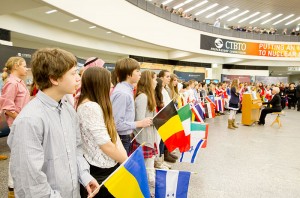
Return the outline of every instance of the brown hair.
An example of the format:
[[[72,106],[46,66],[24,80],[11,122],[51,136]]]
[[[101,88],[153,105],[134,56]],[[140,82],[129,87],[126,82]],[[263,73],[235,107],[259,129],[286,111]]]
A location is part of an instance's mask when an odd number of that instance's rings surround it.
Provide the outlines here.
[[[20,65],[22,61],[23,62],[26,62],[24,58],[20,57],[10,57],[7,61],[4,68],[3,67],[2,79],[4,83],[5,83],[8,76],[11,72],[12,71],[13,67],[15,64]]]
[[[173,100],[176,101],[179,94],[178,89],[178,85],[174,86],[173,83],[174,80],[179,78],[178,77],[176,74],[172,74],[170,75],[171,79],[169,85],[168,85],[170,89],[171,93],[171,99],[175,99]]]
[[[93,102],[95,102],[99,104],[103,112],[104,120],[107,130],[112,142],[116,144],[117,137],[117,133],[114,121],[112,109],[112,105],[110,99],[109,92],[110,94],[111,81],[111,77],[110,73],[107,69],[98,67],[93,67],[86,69],[82,76],[81,83],[81,92],[79,98],[77,108],[81,104],[84,99],[88,99]]]
[[[52,85],[50,78],[57,80],[57,79],[62,77],[63,75],[77,64],[77,61],[74,55],[69,52],[66,51],[58,48],[43,48],[45,49],[40,49],[38,50],[32,55],[31,66],[33,77],[34,80],[38,86],[40,90],[43,90],[51,87]]]
[[[129,58],[124,58],[122,59],[121,59],[116,62],[115,71],[117,76],[118,82],[121,82],[126,81],[127,77],[128,76],[132,76],[133,71],[136,69],[140,70],[140,65],[135,59]]]
[[[231,87],[236,87],[234,88],[238,89],[238,79],[233,79],[232,82]]]
[[[141,73],[141,78],[138,83],[137,86],[137,93],[136,98],[139,94],[144,93],[147,97],[147,105],[148,109],[150,112],[154,112],[155,110],[156,105],[154,89],[153,84],[153,80],[155,73],[150,71],[151,70],[146,70]]]

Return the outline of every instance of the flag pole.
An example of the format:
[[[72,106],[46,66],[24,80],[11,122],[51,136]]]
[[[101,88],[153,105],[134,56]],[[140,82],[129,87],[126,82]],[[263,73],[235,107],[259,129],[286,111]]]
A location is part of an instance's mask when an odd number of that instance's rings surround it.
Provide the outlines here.
[[[143,127],[134,137],[131,141],[130,143],[132,143],[137,137],[144,129]]]
[[[97,187],[92,193],[90,197],[90,195],[86,198],[92,198],[94,196],[94,192],[100,190],[100,188],[105,184],[103,183],[107,182],[107,180],[111,178],[115,172],[119,170],[123,165],[124,167],[124,165],[130,158],[130,156],[121,164],[120,165],[115,171],[112,171],[114,172],[110,174],[99,186],[100,187]],[[142,146],[146,143],[143,142],[137,149],[141,146]]]

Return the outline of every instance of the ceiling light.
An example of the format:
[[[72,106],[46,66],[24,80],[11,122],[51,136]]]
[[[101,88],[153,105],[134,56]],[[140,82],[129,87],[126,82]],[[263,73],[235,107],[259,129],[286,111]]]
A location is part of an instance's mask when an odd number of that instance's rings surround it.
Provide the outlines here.
[[[259,12],[257,12],[243,19],[238,22],[239,23],[243,22],[261,13]]]
[[[167,0],[161,3],[164,5],[165,5],[175,0]]]
[[[91,26],[88,28],[92,29],[96,28],[96,26]]]
[[[206,18],[210,18],[210,17],[215,15],[216,14],[225,10],[230,7],[228,6],[226,6],[222,8],[206,16]]]
[[[283,75],[281,73],[277,75]]]
[[[294,16],[294,14],[292,14],[288,16],[272,24],[273,25],[275,25],[282,22],[283,21],[288,19]]]
[[[300,17],[297,18],[285,24],[286,25],[288,25],[300,19]]]
[[[268,13],[250,22],[250,24],[254,23],[272,14],[270,13]]]
[[[125,38],[124,34],[123,36],[122,34],[122,38]]]
[[[293,73],[290,72],[287,73],[288,75]]]
[[[109,34],[112,32],[109,31],[105,33]]]
[[[227,13],[222,15],[219,17],[217,17],[221,19],[239,10],[237,7],[236,9],[232,10],[231,11]]]
[[[196,8],[201,6],[202,5],[206,4],[208,1],[206,0],[204,1],[203,1],[197,4],[196,5],[189,8],[185,10],[186,13]]]
[[[177,9],[193,1],[194,0],[188,0],[184,1],[184,2],[177,5],[173,7],[173,9]]]
[[[219,5],[220,4],[216,3],[212,5],[196,13],[195,16],[197,16],[215,7]]]
[[[227,20],[227,21],[231,21],[249,12],[249,10],[247,10],[243,12]]]
[[[79,20],[80,19],[73,19],[68,22],[75,22]]]
[[[44,13],[48,14],[51,14],[57,12],[57,10],[51,10]]]
[[[262,25],[269,22],[270,21],[271,21],[283,15],[284,14],[279,14],[261,23],[261,25]]]

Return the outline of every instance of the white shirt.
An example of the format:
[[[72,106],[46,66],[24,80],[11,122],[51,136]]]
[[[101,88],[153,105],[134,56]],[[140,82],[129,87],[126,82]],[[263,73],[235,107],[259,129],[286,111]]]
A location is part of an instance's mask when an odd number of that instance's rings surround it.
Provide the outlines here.
[[[118,163],[112,159],[108,156],[101,150],[99,146],[103,145],[111,141],[111,139],[108,133],[105,123],[102,109],[98,103],[94,102],[87,102],[80,105],[77,110],[77,113],[79,117],[80,129],[83,145],[83,152],[84,156],[89,163],[94,166],[102,168],[109,168],[113,167]]]
[[[171,99],[166,89],[164,88],[162,88],[162,92],[164,105],[165,107],[171,100]]]

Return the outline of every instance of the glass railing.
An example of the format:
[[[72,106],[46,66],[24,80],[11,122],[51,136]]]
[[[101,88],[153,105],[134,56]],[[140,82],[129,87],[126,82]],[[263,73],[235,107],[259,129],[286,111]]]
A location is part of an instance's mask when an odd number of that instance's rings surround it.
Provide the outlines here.
[[[300,42],[300,36],[288,35],[277,35],[263,34],[244,32],[228,29],[221,28],[217,28],[205,23],[195,21],[180,17],[179,15],[173,14],[168,11],[164,10],[159,7],[155,6],[152,2],[150,2],[143,0],[125,0],[140,8],[146,11],[164,19],[184,26],[205,32],[220,35],[245,39],[259,40],[270,41],[296,42]]]

